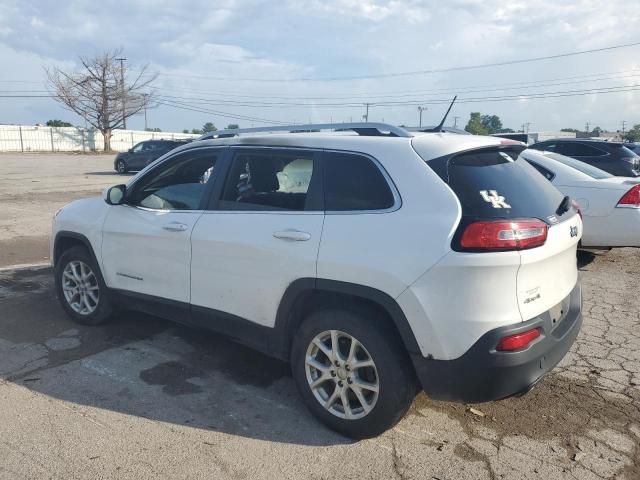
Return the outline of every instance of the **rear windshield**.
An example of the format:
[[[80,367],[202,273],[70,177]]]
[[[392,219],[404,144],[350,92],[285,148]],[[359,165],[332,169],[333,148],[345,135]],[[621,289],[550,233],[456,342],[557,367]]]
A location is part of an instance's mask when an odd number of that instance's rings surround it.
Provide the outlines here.
[[[636,153],[632,150],[623,145],[620,145],[620,147],[621,151],[619,153],[624,157],[635,157],[636,155]]]
[[[569,157],[562,155],[554,153],[546,153],[545,156],[577,170],[595,179],[601,179],[613,177],[614,176],[602,170],[591,165]]]
[[[494,219],[537,218],[551,224],[560,219],[568,210],[559,207],[565,203],[563,195],[554,187],[525,160],[518,157],[524,146],[508,146],[483,148],[432,160],[427,163],[451,188],[457,195],[462,206],[463,216],[469,219]]]

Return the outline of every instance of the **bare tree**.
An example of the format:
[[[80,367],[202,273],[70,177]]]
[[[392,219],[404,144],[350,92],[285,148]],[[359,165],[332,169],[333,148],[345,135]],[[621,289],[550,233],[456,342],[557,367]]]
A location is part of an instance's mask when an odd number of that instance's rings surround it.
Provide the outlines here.
[[[48,88],[55,98],[68,109],[83,117],[86,121],[101,132],[104,138],[104,151],[111,152],[110,142],[113,130],[124,126],[127,118],[138,113],[153,103],[153,93],[148,91],[152,83],[157,77],[157,73],[148,73],[148,66],[144,66],[136,75],[129,79],[128,68],[116,59],[122,54],[121,49],[107,52],[92,58],[80,57],[82,67],[81,71],[66,72],[56,67],[46,69]]]

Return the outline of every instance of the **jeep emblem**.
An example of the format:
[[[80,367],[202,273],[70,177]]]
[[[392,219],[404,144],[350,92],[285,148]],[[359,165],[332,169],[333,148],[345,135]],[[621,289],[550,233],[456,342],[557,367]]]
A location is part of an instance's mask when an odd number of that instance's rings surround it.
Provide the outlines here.
[[[576,226],[571,226],[570,229],[570,235],[571,237],[575,237],[578,236],[578,227]]]

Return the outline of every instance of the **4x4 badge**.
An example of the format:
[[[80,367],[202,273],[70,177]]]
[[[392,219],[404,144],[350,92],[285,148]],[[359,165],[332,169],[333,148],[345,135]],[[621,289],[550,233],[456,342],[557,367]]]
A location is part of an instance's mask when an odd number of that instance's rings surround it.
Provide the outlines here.
[[[570,236],[572,237],[576,237],[578,234],[578,227],[576,226],[570,226]]]
[[[491,203],[493,208],[512,208],[505,200],[505,196],[500,196],[496,190],[483,190],[479,192],[485,202]]]

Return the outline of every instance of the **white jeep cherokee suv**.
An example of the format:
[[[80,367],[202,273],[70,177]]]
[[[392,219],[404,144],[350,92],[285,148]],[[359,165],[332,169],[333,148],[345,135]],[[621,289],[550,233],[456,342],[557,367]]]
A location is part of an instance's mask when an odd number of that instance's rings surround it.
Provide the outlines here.
[[[525,146],[505,139],[440,133],[415,133],[383,124],[331,126],[341,132],[261,134],[232,131],[222,138],[193,142],[163,156],[129,181],[105,191],[104,198],[77,200],[57,212],[53,226],[52,253],[58,296],[66,312],[78,323],[96,325],[107,320],[116,307],[138,310],[193,326],[213,330],[266,353],[289,361],[299,392],[312,413],[330,427],[357,439],[377,435],[395,424],[406,412],[419,388],[433,398],[479,403],[524,393],[561,360],[574,341],[581,326],[581,296],[575,253],[583,228],[576,207],[519,155]]]

